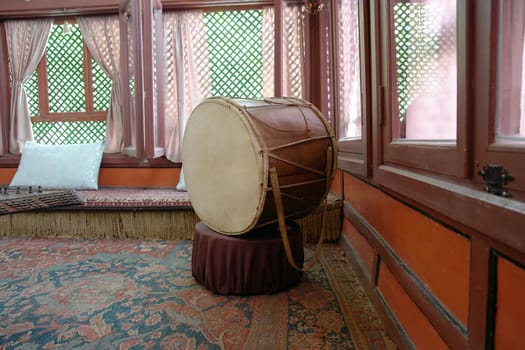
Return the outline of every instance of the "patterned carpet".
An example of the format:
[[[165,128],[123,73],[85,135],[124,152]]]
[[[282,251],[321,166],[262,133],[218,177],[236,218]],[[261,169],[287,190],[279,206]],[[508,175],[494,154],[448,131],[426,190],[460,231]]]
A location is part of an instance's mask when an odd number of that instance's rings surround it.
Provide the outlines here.
[[[216,295],[201,287],[191,276],[191,241],[84,240],[62,239],[23,239],[3,238],[0,244],[0,349],[266,349],[391,349],[395,348],[372,309],[340,249],[327,244],[319,263],[305,275],[302,283],[294,289],[276,294],[246,297]],[[311,257],[311,250],[307,248],[305,254]]]

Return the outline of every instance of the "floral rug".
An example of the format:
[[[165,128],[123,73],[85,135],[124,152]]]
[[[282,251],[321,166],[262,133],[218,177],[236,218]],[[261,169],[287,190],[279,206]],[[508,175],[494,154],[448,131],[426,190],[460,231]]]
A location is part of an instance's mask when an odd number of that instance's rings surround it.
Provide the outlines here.
[[[390,349],[394,347],[366,299],[340,249],[328,244],[319,263],[306,273],[300,285],[288,291],[276,294],[245,297],[216,295],[205,289],[191,277],[191,241],[86,240],[72,239],[24,239],[2,238],[0,245],[0,349],[266,349]],[[311,257],[311,251],[307,248],[306,255]]]

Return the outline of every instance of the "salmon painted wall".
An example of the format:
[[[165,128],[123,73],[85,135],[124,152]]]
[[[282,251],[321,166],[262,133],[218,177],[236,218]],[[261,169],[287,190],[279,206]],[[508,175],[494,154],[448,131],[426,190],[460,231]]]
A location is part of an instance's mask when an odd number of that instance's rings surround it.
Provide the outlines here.
[[[376,253],[372,246],[368,242],[352,225],[348,220],[343,220],[342,227],[342,232],[345,237],[350,241],[354,252],[358,255],[357,258],[362,266],[369,280],[371,280],[371,278],[375,261],[375,257]]]
[[[180,168],[101,168],[99,174],[99,187],[158,187],[175,188],[178,182],[180,173]],[[9,184],[16,171],[16,168],[0,168],[0,184],[5,185]]]
[[[525,267],[517,264],[504,257],[498,257],[496,262],[497,266],[497,276],[495,282],[495,293],[496,297],[495,304],[496,305],[495,314],[494,349],[521,349],[525,348],[523,329],[525,322],[525,305],[522,300],[525,295]]]
[[[468,317],[469,285],[470,242],[467,238],[449,229],[369,185],[345,173],[344,182],[344,198],[378,233],[395,253],[408,267],[430,290],[443,306],[454,314],[462,324],[466,326]]]
[[[415,349],[431,349],[436,350],[449,348],[429,321],[413,301],[409,297],[388,268],[382,263],[379,269],[378,284],[378,288],[384,299],[389,305],[390,309],[396,316],[399,322],[409,337]]]
[[[430,295],[430,303],[436,306],[437,313],[444,311],[466,330],[469,322],[470,274],[470,261],[471,243],[469,237],[457,232],[428,216],[382,191],[346,173],[342,173],[344,205],[351,207],[354,214],[372,230],[377,244],[385,246],[379,249],[394,258],[389,260],[402,264],[403,277],[417,289],[422,290],[424,295]],[[394,315],[394,323],[401,327],[403,332],[418,349],[444,349],[448,346],[437,330],[399,282],[399,278],[391,270],[367,235],[352,225],[346,216],[343,220],[343,236],[361,262],[362,267],[376,285],[389,314]],[[374,269],[376,257],[380,264]]]

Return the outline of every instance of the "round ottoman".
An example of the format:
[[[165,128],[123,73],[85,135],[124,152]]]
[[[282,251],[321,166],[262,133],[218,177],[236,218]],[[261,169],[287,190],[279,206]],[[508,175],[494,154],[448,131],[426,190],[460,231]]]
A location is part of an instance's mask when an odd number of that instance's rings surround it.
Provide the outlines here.
[[[202,222],[198,222],[195,228],[192,255],[192,276],[206,288],[216,293],[226,295],[240,295],[271,294],[291,288],[299,284],[302,279],[302,272],[291,267],[286,257],[278,227],[273,225],[253,230],[242,235],[233,236],[222,234],[211,229]],[[303,241],[301,229],[297,223],[293,222],[287,224],[290,245],[296,264],[301,267],[304,261]]]

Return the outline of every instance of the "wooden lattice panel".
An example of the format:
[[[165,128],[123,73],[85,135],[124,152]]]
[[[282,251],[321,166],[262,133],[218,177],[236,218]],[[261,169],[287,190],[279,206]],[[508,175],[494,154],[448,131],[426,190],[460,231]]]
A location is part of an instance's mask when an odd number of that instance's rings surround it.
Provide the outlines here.
[[[206,30],[209,44],[212,82],[212,94],[218,96],[225,96],[251,98],[263,98],[262,63],[262,10],[246,10],[242,11],[207,12],[205,16],[206,22]]]
[[[65,144],[88,143],[105,140],[106,122],[100,121],[78,122],[43,122],[33,123],[33,132],[35,141],[40,143],[49,144]]]
[[[46,48],[46,55],[48,79],[49,107],[51,113],[56,112],[81,112],[85,111],[85,95],[83,61],[83,42],[79,26],[75,24],[70,26],[70,34],[64,34],[61,26],[56,25],[52,27]]]

